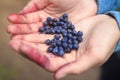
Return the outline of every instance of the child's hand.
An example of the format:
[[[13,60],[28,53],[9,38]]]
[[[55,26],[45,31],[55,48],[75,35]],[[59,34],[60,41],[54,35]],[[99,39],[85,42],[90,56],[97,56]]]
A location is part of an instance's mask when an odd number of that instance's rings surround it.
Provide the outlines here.
[[[49,71],[55,72],[55,78],[58,79],[69,74],[80,74],[94,67],[99,66],[105,62],[111,55],[113,53],[116,46],[117,42],[120,38],[120,32],[117,25],[116,21],[112,18],[106,15],[99,15],[86,19],[82,20],[75,24],[77,30],[83,31],[84,35],[83,36],[83,42],[78,46],[80,47],[78,51],[72,51],[71,53],[63,55],[65,56],[63,57],[59,57],[52,55],[54,54],[48,53],[46,51],[47,47],[44,42],[45,42],[46,39],[50,39],[54,36],[48,35],[35,33],[23,35],[18,35],[13,37],[10,44],[11,48],[19,52],[23,52],[20,54],[23,54],[36,63],[40,65],[44,68]]]
[[[38,27],[42,26],[42,22],[47,18],[45,17],[51,16],[49,17],[54,17],[56,18],[60,16],[64,13],[68,13],[69,17],[69,20],[73,22],[74,23],[78,22],[78,21],[87,17],[89,17],[95,15],[96,15],[97,11],[97,6],[95,0],[87,0],[89,1],[81,0],[31,0],[25,8],[18,14],[12,14],[8,16],[9,21],[13,23],[14,24],[8,25],[7,29],[9,33],[14,34],[29,33],[33,33],[38,31]]]

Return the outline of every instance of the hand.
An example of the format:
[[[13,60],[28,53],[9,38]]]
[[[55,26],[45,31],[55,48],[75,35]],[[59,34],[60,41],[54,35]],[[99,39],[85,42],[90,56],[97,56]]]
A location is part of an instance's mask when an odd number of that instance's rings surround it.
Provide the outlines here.
[[[102,65],[112,54],[113,53],[116,46],[117,42],[120,38],[120,32],[117,25],[116,21],[112,18],[106,15],[100,15],[92,17],[82,20],[75,24],[77,30],[83,31],[84,35],[83,36],[83,42],[79,44],[80,47],[78,51],[72,51],[71,53],[67,54],[66,54],[62,57],[58,57],[46,52],[47,47],[44,43],[46,39],[49,39],[53,37],[54,36],[35,33],[23,35],[18,35],[13,37],[11,43],[10,41],[10,46],[15,50],[20,52],[24,52],[22,54],[26,55],[28,58],[40,65],[44,68],[49,71],[55,72],[55,78],[58,79],[65,76],[69,74],[80,74],[94,67],[96,67]],[[44,39],[43,37],[44,35]]]
[[[8,25],[7,29],[9,33],[13,34],[30,33],[38,32],[38,27],[42,26],[42,22],[49,16],[54,17],[56,18],[60,16],[64,13],[68,13],[70,21],[72,21],[74,23],[78,22],[78,21],[87,17],[89,17],[95,15],[96,15],[97,11],[97,5],[95,1],[96,0],[87,0],[89,1],[83,0],[31,0],[25,8],[18,14],[12,14],[9,16],[8,17],[9,21],[13,23],[13,24]]]

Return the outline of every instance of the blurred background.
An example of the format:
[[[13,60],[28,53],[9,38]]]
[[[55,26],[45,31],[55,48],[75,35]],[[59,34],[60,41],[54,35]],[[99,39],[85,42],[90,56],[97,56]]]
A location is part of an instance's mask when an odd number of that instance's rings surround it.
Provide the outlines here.
[[[34,63],[24,58],[17,53],[11,50],[8,45],[10,39],[10,35],[6,32],[6,26],[10,23],[7,20],[7,18],[8,14],[13,13],[18,13],[26,4],[29,0],[0,0],[0,80],[53,80],[53,74],[51,73],[49,73],[44,70],[40,67]],[[63,79],[60,80],[99,80],[100,74],[101,74],[101,70],[100,68],[96,68],[94,69],[89,71],[81,75],[73,76],[69,76]]]

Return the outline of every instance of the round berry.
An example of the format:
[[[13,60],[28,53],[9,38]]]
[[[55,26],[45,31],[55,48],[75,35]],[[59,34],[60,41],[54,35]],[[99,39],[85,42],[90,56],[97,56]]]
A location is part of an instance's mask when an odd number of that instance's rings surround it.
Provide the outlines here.
[[[52,41],[51,43],[51,40],[48,39],[44,42],[48,45],[51,45]]]

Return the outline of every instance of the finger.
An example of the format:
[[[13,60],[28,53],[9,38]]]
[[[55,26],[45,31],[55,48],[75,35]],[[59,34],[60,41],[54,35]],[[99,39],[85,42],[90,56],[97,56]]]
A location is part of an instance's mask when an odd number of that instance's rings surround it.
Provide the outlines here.
[[[44,42],[48,39],[52,40],[50,39],[53,39],[53,35],[49,35],[36,33],[33,33],[33,34],[19,35],[14,36],[12,39],[18,39],[27,41],[31,42],[42,43],[46,43]]]
[[[74,62],[68,64],[59,69],[55,74],[55,79],[57,80],[71,74],[80,74],[92,68],[96,63],[94,62],[97,61],[91,58],[93,57],[89,58],[91,56],[87,57],[86,56],[88,55],[84,56],[83,56],[78,60]]]
[[[34,12],[43,8],[44,6],[45,8],[45,2],[42,0],[33,0],[29,2],[26,6],[20,13],[21,14],[25,14],[29,13]],[[39,2],[40,5],[38,5]]]
[[[43,25],[42,24],[41,22],[36,22],[38,23],[25,24],[11,24],[7,26],[7,31],[12,34],[20,34],[33,33],[38,32],[39,28]]]
[[[24,9],[20,11],[20,14],[24,14],[33,12],[38,10],[38,7],[36,6],[37,4],[35,2],[31,1],[25,6],[27,7],[23,8]]]
[[[13,23],[18,23],[23,24],[21,23],[25,24],[30,23],[38,22],[42,21],[43,18],[42,17],[39,13],[40,12],[32,12],[34,13],[22,14],[11,14],[8,16],[8,20]]]

